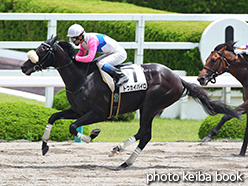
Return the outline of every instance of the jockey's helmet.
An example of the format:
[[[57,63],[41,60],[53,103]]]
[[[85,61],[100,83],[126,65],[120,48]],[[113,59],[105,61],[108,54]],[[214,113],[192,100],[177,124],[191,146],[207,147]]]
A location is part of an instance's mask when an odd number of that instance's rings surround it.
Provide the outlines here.
[[[85,32],[84,29],[81,25],[78,24],[74,24],[69,27],[67,36],[70,37],[79,37],[82,33],[83,37]]]

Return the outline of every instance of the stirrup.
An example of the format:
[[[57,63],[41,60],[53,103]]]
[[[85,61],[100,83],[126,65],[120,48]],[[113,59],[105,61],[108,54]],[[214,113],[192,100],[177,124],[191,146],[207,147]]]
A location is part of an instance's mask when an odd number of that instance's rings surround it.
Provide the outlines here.
[[[114,66],[119,69],[122,67],[127,66],[134,64],[131,62],[125,62],[127,63],[124,63]]]
[[[125,75],[121,77],[116,84],[117,87],[119,87],[123,84],[127,82],[129,79],[126,75]],[[125,80],[122,80],[123,79]]]

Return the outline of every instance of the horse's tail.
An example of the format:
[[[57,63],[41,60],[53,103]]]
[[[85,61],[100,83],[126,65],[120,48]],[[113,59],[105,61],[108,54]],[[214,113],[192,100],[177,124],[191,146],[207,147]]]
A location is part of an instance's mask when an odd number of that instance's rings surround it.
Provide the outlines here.
[[[201,87],[196,84],[185,82],[187,81],[181,80],[183,85],[187,90],[186,94],[193,97],[194,99],[195,100],[201,104],[206,112],[207,113],[211,115],[222,114],[226,114],[232,117],[236,117],[236,118],[240,119],[240,117],[241,113],[236,111],[226,104],[219,101],[215,101],[211,100],[206,91]]]

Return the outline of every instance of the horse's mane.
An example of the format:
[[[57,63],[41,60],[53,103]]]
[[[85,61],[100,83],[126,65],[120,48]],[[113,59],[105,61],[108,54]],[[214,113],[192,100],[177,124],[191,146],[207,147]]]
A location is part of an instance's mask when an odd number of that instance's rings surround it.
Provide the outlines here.
[[[237,42],[229,41],[228,42],[221,44],[217,45],[214,50],[218,51],[222,48],[226,46],[227,46],[226,50],[232,52],[236,55],[234,52],[234,48],[235,50],[236,48],[234,45],[238,42],[236,41]],[[242,58],[239,54],[239,59],[242,63],[246,63],[247,65],[248,61],[248,56],[246,55],[242,55]]]
[[[71,59],[75,54],[75,49],[73,47],[68,41],[62,40],[63,41],[59,41],[58,44],[59,46],[63,48],[63,49],[70,57]]]
[[[234,53],[235,46],[234,48],[234,45],[238,42],[229,41],[228,42],[217,45],[214,50],[217,51],[218,51],[222,48],[226,46],[227,47],[226,50]]]

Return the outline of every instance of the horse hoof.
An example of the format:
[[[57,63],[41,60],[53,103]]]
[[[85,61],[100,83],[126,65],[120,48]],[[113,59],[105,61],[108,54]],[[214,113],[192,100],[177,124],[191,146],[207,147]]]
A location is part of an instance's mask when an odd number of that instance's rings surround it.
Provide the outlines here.
[[[114,150],[110,152],[109,157],[113,157],[118,155],[120,153],[118,151],[114,151]]]
[[[42,148],[42,153],[43,157],[49,150],[49,147],[46,142],[43,141]]]
[[[98,136],[101,131],[101,129],[94,129],[92,130],[90,135],[91,139],[92,140]]]
[[[210,142],[211,140],[212,139],[208,136],[207,136],[200,142]]]
[[[124,162],[121,166],[120,164],[120,168],[127,168],[128,166],[126,162]]]
[[[236,157],[245,157],[245,155],[235,154],[231,154],[231,156]]]
[[[119,154],[120,150],[118,146],[114,147],[116,148],[112,148],[114,149],[110,152],[109,157],[117,156]]]

